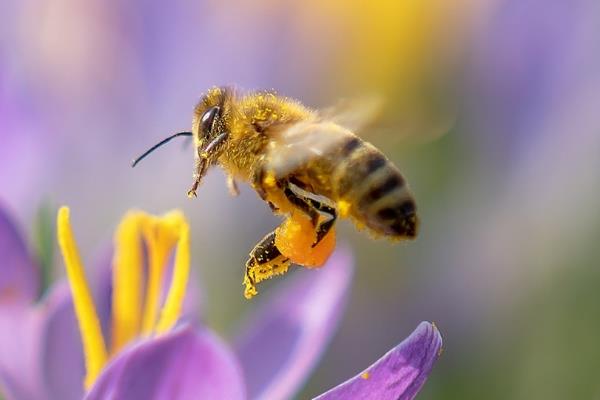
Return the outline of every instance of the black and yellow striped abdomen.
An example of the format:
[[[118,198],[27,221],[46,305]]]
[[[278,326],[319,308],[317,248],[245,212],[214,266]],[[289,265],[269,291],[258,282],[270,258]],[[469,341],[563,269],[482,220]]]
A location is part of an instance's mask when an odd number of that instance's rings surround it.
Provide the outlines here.
[[[397,167],[390,161],[374,146],[349,133],[340,144],[335,153],[336,162],[331,171],[331,197],[338,203],[341,214],[345,212],[359,223],[364,225],[376,235],[383,235],[398,239],[405,238],[413,238],[417,235],[418,225],[415,201],[403,177]]]

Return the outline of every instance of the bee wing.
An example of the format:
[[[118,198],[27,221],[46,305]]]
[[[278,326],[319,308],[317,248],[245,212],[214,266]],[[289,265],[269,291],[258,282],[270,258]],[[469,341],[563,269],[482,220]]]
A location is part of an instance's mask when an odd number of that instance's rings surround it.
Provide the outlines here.
[[[329,151],[342,142],[349,132],[356,133],[375,122],[383,109],[383,97],[376,95],[367,95],[356,98],[339,100],[335,105],[321,110],[317,113],[316,120],[297,123],[285,129],[270,144],[267,160],[268,167],[279,176],[283,176],[304,164],[313,158],[321,156]]]
[[[390,104],[385,102],[383,96],[374,94],[350,99],[342,99],[333,106],[320,111],[319,115],[321,119],[339,124],[375,144],[401,145],[407,143],[426,143],[437,139],[449,131],[456,124],[456,113],[454,109],[440,110],[432,114],[425,114],[417,109]]]
[[[266,168],[278,177],[284,176],[304,165],[312,159],[320,157],[333,149],[347,137],[350,132],[336,123],[328,121],[309,121],[294,124],[284,130],[272,140],[269,144],[267,152],[267,163]]]
[[[360,132],[366,127],[374,123],[382,114],[384,106],[383,96],[374,95],[366,95],[362,97],[349,99],[342,99],[332,106],[319,111],[320,118],[324,121],[331,121],[354,132]]]
[[[342,142],[350,134],[360,133],[361,137],[370,141],[377,145],[381,142],[394,145],[409,142],[424,142],[432,140],[447,132],[453,119],[444,120],[439,126],[428,129],[410,123],[411,119],[407,117],[404,123],[382,124],[379,120],[383,113],[384,99],[379,96],[367,96],[361,98],[339,101],[336,105],[319,111],[314,120],[296,123],[285,128],[272,138],[267,150],[266,167],[278,177],[284,176],[305,164],[315,157],[319,157],[329,152]]]

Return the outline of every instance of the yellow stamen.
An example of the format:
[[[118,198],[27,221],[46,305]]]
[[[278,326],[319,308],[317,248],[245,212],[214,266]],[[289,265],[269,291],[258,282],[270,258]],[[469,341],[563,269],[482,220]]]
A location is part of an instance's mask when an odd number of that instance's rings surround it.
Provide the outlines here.
[[[177,321],[180,315],[189,276],[190,258],[189,228],[181,212],[173,211],[162,217],[156,217],[137,211],[127,213],[119,226],[115,236],[115,249],[113,262],[112,335],[111,355],[117,353],[124,345],[140,336],[142,332],[148,335],[168,331]],[[58,212],[58,239],[65,263],[83,343],[87,373],[84,384],[87,389],[92,385],[106,363],[108,356],[100,324],[69,222],[69,209],[63,206]],[[160,320],[156,323],[160,298],[167,262],[175,243],[177,243],[175,260],[172,279],[165,303],[160,313]],[[143,268],[142,238],[145,242],[148,253],[148,280],[146,286],[146,298],[142,299],[144,273]]]
[[[147,283],[145,305],[143,317],[142,333],[149,336],[156,324],[157,314],[164,275],[170,253],[173,246],[178,238],[180,229],[183,219],[183,215],[178,211],[173,211],[160,218],[148,216],[145,221],[143,228],[143,235],[149,250],[149,258],[148,279]]]
[[[190,248],[189,227],[182,218],[178,223],[179,231],[179,240],[177,246],[175,260],[173,270],[172,279],[165,303],[161,311],[161,316],[156,328],[156,333],[161,333],[170,329],[177,321],[180,315],[189,277],[190,263]]]
[[[84,270],[73,235],[69,219],[69,208],[61,207],[58,212],[57,223],[57,233],[59,245],[62,253],[73,298],[73,301],[81,335],[85,359],[87,373],[84,384],[86,388],[90,387],[100,372],[107,359],[106,347],[101,331],[101,327],[86,278]]]
[[[142,267],[142,256],[140,226],[145,214],[134,211],[126,214],[116,231],[114,242],[112,306],[112,342],[111,353],[115,354],[127,343],[139,334],[140,324],[141,299],[143,272]]]
[[[148,275],[146,287],[146,296],[144,306],[142,328],[143,334],[148,335],[152,330],[155,321],[156,311],[158,307],[159,297],[164,266],[166,259],[166,249],[158,248],[162,243],[158,240],[155,228],[156,223],[154,218],[146,218],[142,232],[148,251]]]

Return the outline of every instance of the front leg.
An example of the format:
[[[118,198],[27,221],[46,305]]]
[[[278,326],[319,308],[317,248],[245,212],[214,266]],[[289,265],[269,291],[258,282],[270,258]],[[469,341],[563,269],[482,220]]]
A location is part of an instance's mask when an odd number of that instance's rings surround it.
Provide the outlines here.
[[[267,201],[267,191],[264,184],[265,170],[261,167],[256,168],[252,177],[251,185],[256,192],[262,200]]]
[[[255,172],[252,177],[251,185],[256,192],[263,201],[266,201],[273,213],[279,213],[279,208],[268,198],[274,195],[269,196],[269,192],[273,193],[273,188],[269,185],[267,183],[265,178],[267,174],[264,168],[260,167],[255,170]]]
[[[237,183],[235,179],[232,175],[228,175],[227,178],[227,187],[229,192],[231,196],[236,197],[240,194],[240,192]]]

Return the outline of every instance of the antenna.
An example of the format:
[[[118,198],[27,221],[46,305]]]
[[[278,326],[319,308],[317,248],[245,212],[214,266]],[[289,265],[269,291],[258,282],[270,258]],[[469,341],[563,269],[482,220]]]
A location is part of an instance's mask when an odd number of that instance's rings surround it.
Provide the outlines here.
[[[173,139],[174,138],[181,136],[191,136],[194,134],[191,132],[178,132],[164,139],[158,143],[156,144],[146,151],[140,156],[133,160],[131,165],[134,167],[142,160],[152,152],[161,146],[167,143]]]

